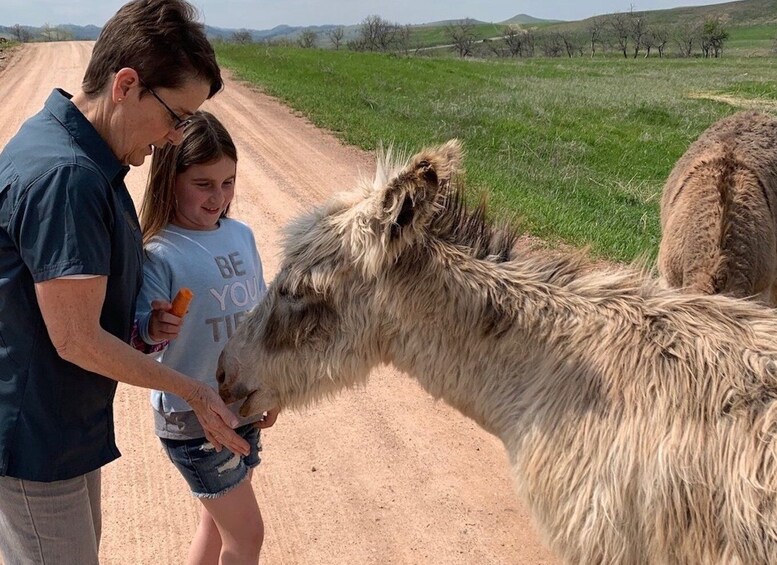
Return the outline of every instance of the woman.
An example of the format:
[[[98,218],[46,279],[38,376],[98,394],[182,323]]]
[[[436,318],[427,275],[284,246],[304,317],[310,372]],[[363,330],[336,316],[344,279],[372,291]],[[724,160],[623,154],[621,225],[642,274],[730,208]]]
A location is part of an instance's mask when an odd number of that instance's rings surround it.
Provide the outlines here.
[[[96,43],[80,91],[72,96],[61,90],[53,91],[41,112],[28,120],[0,154],[0,543],[5,565],[17,563],[98,563],[100,532],[100,467],[120,456],[114,440],[112,404],[117,382],[169,391],[185,399],[193,408],[212,444],[247,455],[249,445],[230,428],[238,422],[211,388],[148,358],[127,344],[131,336],[136,300],[142,281],[142,239],[134,207],[123,180],[130,166],[140,166],[155,147],[179,143],[188,117],[223,87],[215,56],[191,5],[183,0],[135,0],[125,5],[108,21]],[[156,301],[153,314],[157,324],[174,338],[181,320],[169,312],[169,302]]]

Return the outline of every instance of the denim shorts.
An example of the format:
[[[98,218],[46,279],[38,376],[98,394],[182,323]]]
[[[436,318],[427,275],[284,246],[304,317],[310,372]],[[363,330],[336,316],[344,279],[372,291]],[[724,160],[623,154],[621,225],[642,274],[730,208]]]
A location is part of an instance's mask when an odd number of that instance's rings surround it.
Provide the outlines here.
[[[249,470],[257,466],[261,460],[259,453],[261,449],[260,430],[252,424],[248,424],[234,430],[249,443],[250,451],[248,457],[233,453],[224,447],[219,453],[206,438],[184,440],[160,439],[170,459],[185,479],[194,495],[201,498],[216,498],[230,491],[246,478]]]

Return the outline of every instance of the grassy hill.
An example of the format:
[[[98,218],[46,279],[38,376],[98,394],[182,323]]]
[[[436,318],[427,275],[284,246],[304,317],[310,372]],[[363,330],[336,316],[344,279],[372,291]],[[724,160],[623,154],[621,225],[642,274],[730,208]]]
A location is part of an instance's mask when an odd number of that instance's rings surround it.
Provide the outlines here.
[[[757,54],[764,55],[770,51],[777,36],[777,2],[773,0],[741,0],[720,4],[691,7],[683,7],[651,11],[635,11],[635,15],[643,17],[649,26],[665,27],[688,23],[696,23],[711,19],[719,19],[730,33],[726,47],[727,52],[733,51],[742,56]],[[544,31],[566,31],[585,34],[595,19],[603,16],[595,16],[587,19],[570,22],[562,22],[543,26]]]
[[[369,149],[386,142],[411,150],[456,136],[464,141],[467,152],[467,182],[472,188],[489,192],[496,215],[519,216],[526,231],[549,241],[589,247],[595,255],[623,261],[655,257],[659,239],[658,204],[663,184],[674,163],[701,132],[718,119],[746,107],[777,113],[777,90],[774,85],[777,57],[751,56],[769,54],[777,29],[777,1],[744,0],[720,5],[642,12],[648,24],[657,26],[719,18],[731,33],[722,59],[591,57],[469,60],[434,56],[429,58],[397,57],[384,54],[224,45],[217,48],[221,62],[350,143]],[[452,22],[441,23],[413,27],[415,42],[438,46],[449,42],[445,28]],[[591,19],[574,22],[536,22],[522,25],[539,30],[573,30],[584,33]],[[472,22],[478,38],[498,36],[506,23]]]
[[[527,25],[549,24],[556,23],[560,22],[560,20],[550,20],[535,18],[529,15],[524,14],[520,14],[500,23],[503,25],[508,25],[512,24]]]
[[[596,57],[466,60],[449,57],[404,57],[388,54],[218,43],[217,52],[220,62],[268,93],[283,100],[319,126],[329,129],[348,143],[372,150],[382,141],[410,150],[458,136],[466,144],[467,183],[476,191],[488,191],[496,214],[520,216],[527,231],[549,241],[590,247],[596,255],[626,261],[639,257],[654,257],[659,242],[658,203],[663,182],[675,162],[697,136],[713,122],[740,109],[751,107],[777,113],[777,57],[750,57],[751,53],[767,54],[777,30],[777,0],[745,0],[718,5],[644,12],[648,23],[658,25],[720,17],[732,33],[723,59]],[[417,42],[447,43],[444,30],[449,21],[412,28]],[[586,29],[591,19],[575,22],[536,22],[524,25],[546,29]],[[473,22],[479,38],[497,36],[506,23]],[[295,31],[284,27],[269,31],[277,35]]]
[[[731,33],[729,46],[736,49],[768,50],[777,32],[777,0],[742,0],[715,5],[677,8],[634,13],[643,16],[650,25],[670,25],[690,21],[702,21],[712,18],[720,18]],[[480,40],[499,36],[506,25],[517,25],[527,28],[577,32],[584,33],[595,17],[571,22],[540,19],[523,13],[500,22],[486,22],[475,19],[467,19],[473,24],[475,39]],[[328,24],[305,27],[282,25],[263,30],[247,29],[253,41],[296,41],[304,31],[309,30],[318,34],[318,47],[331,47],[327,34],[335,28],[342,27],[344,32],[344,43],[358,36],[360,25],[347,25]],[[412,48],[437,46],[451,43],[445,28],[461,20],[446,20],[409,26],[411,31],[411,43]],[[64,32],[61,39],[96,39],[101,28],[95,26],[79,26],[65,24],[54,26]],[[238,29],[206,26],[207,35],[213,39],[229,41]],[[24,26],[34,40],[42,40],[43,28]],[[0,36],[12,37],[13,31],[9,21],[6,25],[0,25]]]
[[[221,45],[217,50],[220,62],[275,97],[283,100],[317,124],[334,132],[348,143],[371,149],[383,141],[410,150],[456,137],[465,141],[468,185],[488,192],[497,214],[520,216],[526,231],[550,241],[590,247],[596,255],[625,261],[655,255],[659,241],[658,206],[661,188],[672,166],[696,136],[713,122],[746,106],[777,111],[777,90],[773,87],[777,57],[705,59],[541,58],[518,60],[469,60],[438,58],[398,57],[379,53]]]
[[[719,19],[724,22],[727,27],[734,28],[744,27],[748,28],[773,26],[773,35],[777,33],[777,2],[773,0],[742,0],[726,3],[702,6],[684,7],[647,11],[634,11],[635,15],[644,17],[649,24],[660,25],[672,25],[692,21],[703,21],[707,19]],[[588,28],[592,21],[608,14],[603,14],[581,20],[549,24],[545,29],[552,29],[576,31],[584,31]]]

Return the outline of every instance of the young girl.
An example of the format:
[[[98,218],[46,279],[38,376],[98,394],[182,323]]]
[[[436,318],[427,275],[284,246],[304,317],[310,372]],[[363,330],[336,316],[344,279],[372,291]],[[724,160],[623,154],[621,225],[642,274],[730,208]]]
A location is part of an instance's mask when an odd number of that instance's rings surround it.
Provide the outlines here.
[[[161,362],[217,388],[215,375],[220,351],[246,312],[256,305],[266,290],[262,269],[253,234],[246,225],[227,216],[234,195],[237,155],[232,139],[221,123],[212,114],[202,111],[193,115],[184,130],[180,146],[168,145],[154,152],[149,180],[140,213],[146,254],[143,285],[137,307],[138,335],[151,346],[175,337],[163,351]],[[260,418],[242,419],[236,431],[251,444],[251,453],[244,457],[224,449],[217,451],[207,439],[194,413],[184,399],[156,390],[152,394],[156,431],[170,458],[203,506],[199,525],[189,551],[188,564],[257,563],[263,538],[263,522],[250,481],[252,469],[259,464],[260,438],[258,429],[272,426],[278,413],[269,413]],[[153,310],[169,310],[171,299],[181,287],[189,287],[195,295],[183,320],[168,312],[151,316]],[[230,407],[236,413],[240,403]]]

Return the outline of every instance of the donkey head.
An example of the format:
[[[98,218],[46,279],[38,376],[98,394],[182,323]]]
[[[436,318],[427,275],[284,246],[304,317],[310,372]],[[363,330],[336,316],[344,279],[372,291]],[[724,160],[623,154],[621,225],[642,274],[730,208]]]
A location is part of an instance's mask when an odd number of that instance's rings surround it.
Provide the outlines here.
[[[392,162],[389,151],[380,162],[374,182],[359,192],[336,197],[314,212],[297,218],[287,229],[280,270],[260,305],[243,322],[222,351],[217,375],[222,396],[226,402],[247,398],[240,410],[244,416],[273,408],[308,404],[341,389],[364,381],[373,367],[386,360],[387,316],[392,294],[386,274],[408,248],[424,246],[432,235],[428,227],[434,216],[444,205],[451,189],[451,181],[461,165],[461,145],[454,139],[435,149],[424,150],[400,165]]]

